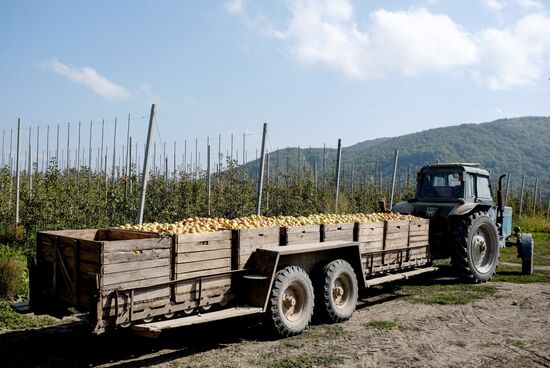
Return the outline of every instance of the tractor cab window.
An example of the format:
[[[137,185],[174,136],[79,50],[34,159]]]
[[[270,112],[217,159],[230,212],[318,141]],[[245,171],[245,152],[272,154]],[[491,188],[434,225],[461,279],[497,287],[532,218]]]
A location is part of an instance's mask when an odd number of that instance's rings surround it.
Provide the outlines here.
[[[481,198],[491,199],[492,197],[490,188],[489,179],[486,177],[481,176],[477,176],[477,195],[480,199]]]
[[[424,171],[420,177],[421,180],[417,194],[420,199],[457,199],[463,197],[464,193],[464,177],[463,172],[452,170],[445,170],[436,169]]]

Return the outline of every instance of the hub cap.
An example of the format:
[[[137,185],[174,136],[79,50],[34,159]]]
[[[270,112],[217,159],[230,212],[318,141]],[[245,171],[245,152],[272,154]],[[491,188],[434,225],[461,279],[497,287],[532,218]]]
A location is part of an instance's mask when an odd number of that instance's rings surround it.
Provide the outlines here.
[[[494,258],[496,253],[495,247],[490,244],[495,244],[496,240],[493,233],[488,225],[482,224],[475,232],[472,238],[472,259],[474,267],[481,273],[486,273],[490,271],[494,262]]]
[[[349,279],[344,274],[340,274],[334,281],[332,289],[332,295],[335,307],[338,308],[342,308],[347,305],[350,298],[351,290],[351,284]]]
[[[291,284],[285,290],[282,297],[282,310],[285,317],[287,319],[290,321],[295,321],[299,319],[303,311],[304,305],[304,292],[300,285],[296,284]]]

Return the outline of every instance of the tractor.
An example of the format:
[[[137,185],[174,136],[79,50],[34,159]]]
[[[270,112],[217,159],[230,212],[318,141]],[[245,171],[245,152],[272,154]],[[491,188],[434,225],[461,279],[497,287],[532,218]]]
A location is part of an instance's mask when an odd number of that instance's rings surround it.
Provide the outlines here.
[[[531,234],[522,234],[520,227],[515,227],[512,234],[512,208],[506,206],[502,185],[502,181],[506,175],[501,175],[498,180],[497,203],[493,200],[489,171],[481,168],[479,163],[439,163],[423,167],[418,173],[415,198],[397,204],[392,208],[393,212],[413,215],[429,219],[429,237],[430,251],[432,259],[451,258],[451,262],[458,275],[470,282],[481,283],[489,281],[495,272],[499,259],[500,248],[513,246],[517,247],[518,256],[522,261],[522,274],[532,274],[533,264],[533,250],[534,244]]]

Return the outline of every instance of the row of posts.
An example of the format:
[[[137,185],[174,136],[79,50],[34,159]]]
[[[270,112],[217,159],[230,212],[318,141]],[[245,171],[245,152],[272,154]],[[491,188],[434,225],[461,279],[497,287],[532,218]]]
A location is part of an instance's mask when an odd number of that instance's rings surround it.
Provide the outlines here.
[[[143,166],[140,198],[136,222],[142,225],[147,185],[149,177],[149,162],[155,122],[155,104],[152,104],[150,114]],[[263,126],[258,179],[256,201],[256,214],[260,216],[261,212],[262,197],[264,182],[264,177],[266,162],[266,150],[267,122]],[[21,119],[18,119],[17,135],[16,162],[16,189],[15,218],[16,224],[20,223],[19,213],[20,195],[20,161],[21,139]],[[338,200],[340,188],[341,172],[341,162],[342,144],[341,139],[338,139],[335,176],[336,178],[334,198],[334,210],[338,213]],[[211,205],[210,201],[211,185],[211,161],[210,145],[208,141],[207,148],[207,167],[206,171],[207,187],[207,211],[209,216]],[[395,183],[396,179],[399,152],[396,148],[394,158],[389,199],[389,209],[393,207]],[[130,115],[128,119],[125,171],[129,173],[130,167],[130,159],[132,142],[130,135]],[[520,195],[519,216],[522,217],[525,185],[525,175],[523,175],[521,185]],[[537,201],[538,177],[535,182],[535,194],[533,211],[535,211]],[[508,175],[505,194],[507,200],[510,186],[510,178]],[[115,130],[113,146],[116,147],[116,135],[117,121],[115,118]],[[113,170],[112,175],[114,178],[115,170],[115,152],[113,152]],[[546,216],[548,218],[550,214],[550,199]],[[221,168],[221,154],[218,160],[218,167]],[[80,152],[80,135],[79,133],[78,146],[78,152]],[[267,161],[267,172],[269,176],[269,158]],[[246,159],[245,152],[243,152],[243,164]],[[323,172],[325,167],[324,153],[323,155]],[[90,148],[89,161],[91,164],[91,148]],[[90,126],[90,147],[91,147],[91,124]],[[245,135],[243,135],[243,148],[245,144]],[[31,157],[30,146],[29,148],[29,162]],[[174,151],[174,167],[175,165],[175,149]],[[218,144],[221,146],[221,136]],[[103,133],[101,145],[103,146]],[[233,145],[233,138],[230,145]],[[231,147],[231,152],[233,152],[233,147]],[[323,152],[325,152],[325,146]]]

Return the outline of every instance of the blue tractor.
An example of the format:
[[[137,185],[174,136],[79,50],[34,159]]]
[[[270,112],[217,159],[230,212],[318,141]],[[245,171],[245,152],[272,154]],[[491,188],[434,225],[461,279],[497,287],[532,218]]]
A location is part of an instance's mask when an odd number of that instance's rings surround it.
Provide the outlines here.
[[[432,259],[449,258],[458,275],[471,282],[480,283],[490,280],[495,272],[499,259],[500,247],[515,246],[518,250],[518,257],[522,259],[522,273],[531,275],[533,267],[533,240],[530,234],[522,234],[520,227],[515,227],[512,234],[512,208],[506,206],[502,188],[503,175],[498,179],[497,202],[494,202],[489,178],[491,174],[477,163],[439,163],[423,167],[418,173],[415,198],[396,204],[391,211],[430,219],[430,250]]]

